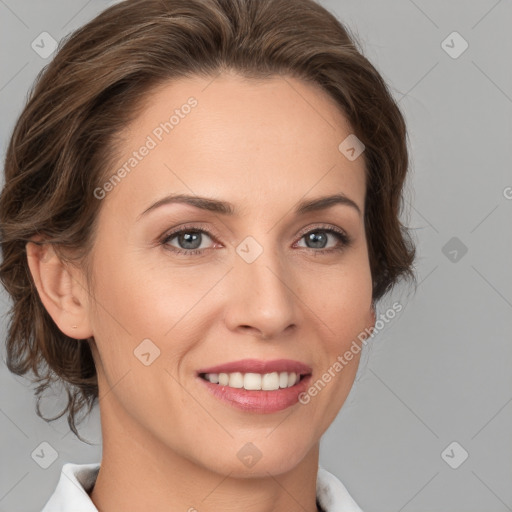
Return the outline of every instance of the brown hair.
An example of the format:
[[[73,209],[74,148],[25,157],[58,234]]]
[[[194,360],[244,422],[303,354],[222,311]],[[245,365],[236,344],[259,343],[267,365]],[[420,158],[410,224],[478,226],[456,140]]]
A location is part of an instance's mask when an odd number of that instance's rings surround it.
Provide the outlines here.
[[[98,396],[97,376],[88,340],[76,340],[62,334],[43,306],[28,267],[25,244],[36,234],[52,245],[64,262],[78,262],[90,277],[87,255],[92,247],[100,203],[92,191],[104,182],[115,156],[115,137],[137,114],[149,89],[175,78],[197,75],[213,76],[223,69],[231,69],[248,78],[262,78],[280,75],[294,76],[324,88],[337,103],[356,135],[365,145],[366,182],[365,225],[373,283],[372,301],[376,302],[404,276],[416,282],[412,266],[416,252],[408,231],[398,219],[403,206],[402,190],[408,168],[407,134],[403,116],[379,73],[363,55],[354,36],[333,15],[312,0],[128,0],[110,7],[62,42],[52,62],[39,75],[12,134],[5,161],[5,186],[0,196],[0,232],[3,261],[0,267],[0,279],[13,300],[7,339],[7,367],[18,376],[32,370],[35,374],[38,416],[51,422],[67,412],[70,429],[80,438],[75,426],[75,415],[84,408],[88,415]],[[55,418],[43,418],[39,406],[42,393],[56,381],[63,384],[69,397],[67,407]]]

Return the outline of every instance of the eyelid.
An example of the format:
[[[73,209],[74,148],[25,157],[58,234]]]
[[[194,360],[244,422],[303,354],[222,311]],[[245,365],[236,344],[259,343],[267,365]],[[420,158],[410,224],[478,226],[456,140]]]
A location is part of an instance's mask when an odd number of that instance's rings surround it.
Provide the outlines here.
[[[348,239],[351,238],[345,230],[334,225],[330,224],[321,223],[312,226],[308,226],[300,231],[298,236],[301,237],[308,233],[312,231],[319,230],[324,230],[328,231],[331,230],[343,235]]]
[[[172,237],[178,234],[183,231],[198,231],[204,233],[214,239],[220,238],[216,231],[216,230],[205,224],[199,223],[186,223],[181,225],[176,226],[170,230],[166,231],[161,237],[160,239],[162,243]]]

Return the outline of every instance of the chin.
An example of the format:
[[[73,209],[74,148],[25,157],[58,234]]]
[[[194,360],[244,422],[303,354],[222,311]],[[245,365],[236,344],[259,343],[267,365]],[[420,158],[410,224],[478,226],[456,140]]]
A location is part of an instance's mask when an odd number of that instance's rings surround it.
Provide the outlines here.
[[[289,436],[287,442],[280,439],[273,442],[263,437],[260,443],[257,439],[253,442],[237,443],[235,449],[227,449],[223,453],[228,455],[219,460],[217,452],[211,455],[213,459],[210,468],[216,472],[225,475],[229,473],[231,477],[242,478],[251,478],[266,477],[270,474],[277,475],[291,471],[311,452],[312,446],[299,446],[293,436]]]

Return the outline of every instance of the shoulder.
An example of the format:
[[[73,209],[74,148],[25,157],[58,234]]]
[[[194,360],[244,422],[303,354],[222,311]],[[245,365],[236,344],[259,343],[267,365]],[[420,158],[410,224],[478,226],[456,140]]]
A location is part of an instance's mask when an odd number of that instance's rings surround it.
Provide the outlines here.
[[[317,497],[318,501],[325,512],[363,512],[351,496],[345,487],[338,478],[319,465],[317,477]]]
[[[88,494],[93,487],[97,477],[100,466],[99,462],[95,463],[83,464],[66,463],[63,465],[58,483],[56,488],[44,507],[41,512],[63,512],[68,511],[71,506],[74,512],[98,512]]]

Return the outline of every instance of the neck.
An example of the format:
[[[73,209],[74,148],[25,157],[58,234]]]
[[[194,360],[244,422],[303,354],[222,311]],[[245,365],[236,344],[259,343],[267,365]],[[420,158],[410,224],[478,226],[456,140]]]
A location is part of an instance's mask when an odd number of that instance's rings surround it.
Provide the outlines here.
[[[157,512],[187,511],[192,512],[237,511],[241,509],[248,512],[317,512],[316,497],[316,482],[318,466],[319,447],[317,442],[297,466],[288,471],[272,473],[268,470],[263,476],[251,477],[234,477],[232,468],[227,468],[225,472],[214,471],[194,460],[185,457],[163,444],[140,425],[133,423],[133,418],[123,417],[121,410],[114,408],[112,399],[108,404],[100,401],[102,423],[103,449],[101,465],[95,485],[89,496],[100,512],[113,512],[119,510],[150,510]]]

